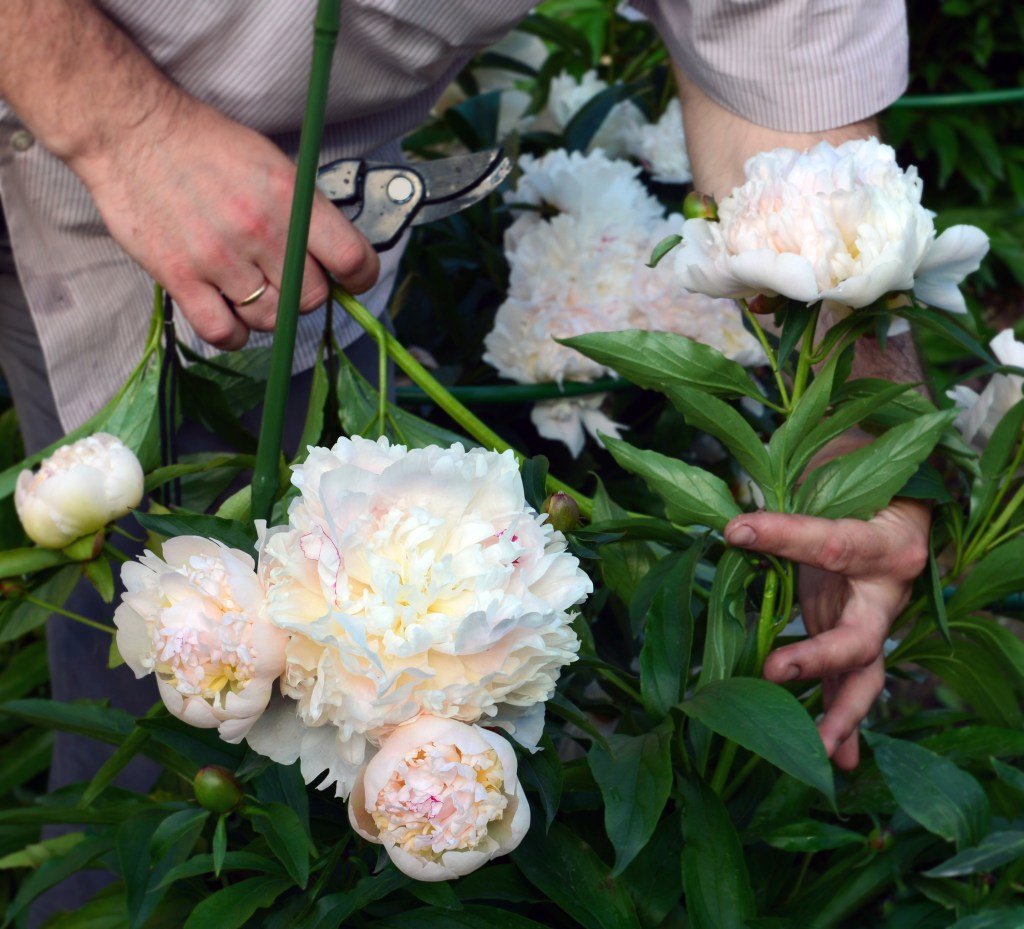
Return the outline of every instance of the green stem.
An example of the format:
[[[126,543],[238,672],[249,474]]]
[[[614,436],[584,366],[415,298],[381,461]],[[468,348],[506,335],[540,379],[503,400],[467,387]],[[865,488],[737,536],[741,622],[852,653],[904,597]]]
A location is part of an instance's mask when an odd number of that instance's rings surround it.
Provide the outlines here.
[[[713,777],[710,785],[716,794],[722,796],[725,783],[738,748],[737,743],[730,741],[726,741],[721,754],[719,757]]]
[[[1008,504],[1001,508],[999,516],[994,519],[974,547],[976,551],[975,557],[979,558],[996,544],[1004,527],[1024,501],[1024,484],[1022,484]],[[973,557],[968,562],[973,561]]]
[[[500,452],[511,450],[520,462],[525,458],[452,396],[401,344],[374,315],[336,283],[332,290],[334,298],[356,322],[380,344],[384,346],[387,354],[414,383],[421,388],[430,400],[447,414],[469,435],[483,446]],[[561,491],[573,496],[584,518],[592,518],[593,500],[561,481],[549,475],[545,484],[549,492]]]
[[[756,675],[760,674],[773,641],[775,624],[774,620],[779,578],[775,568],[769,568],[766,574],[764,592],[762,598],[757,630]]]
[[[730,781],[728,786],[721,794],[723,802],[728,802],[735,794],[747,779],[761,761],[760,755],[752,755],[740,770],[736,777]]]
[[[252,514],[255,519],[270,519],[279,484],[278,462],[281,452],[285,414],[291,376],[300,300],[331,65],[340,24],[339,0],[319,0],[314,29],[314,43],[308,94],[301,132],[294,192],[282,276],[276,326],[252,487]]]
[[[806,388],[812,362],[812,357],[814,353],[814,340],[821,307],[821,303],[817,303],[812,313],[803,335],[803,346],[799,354],[797,368],[792,388],[791,400],[793,408],[798,403]]]
[[[118,630],[114,627],[108,626],[35,597],[27,593],[22,595],[22,599],[30,603],[55,614],[60,615],[109,634],[114,635]]]
[[[378,340],[378,419],[380,426],[379,436],[386,435],[387,401],[388,357],[385,343]]]
[[[777,358],[756,315],[749,308],[745,300],[739,300],[740,305],[745,316],[767,357],[777,385],[784,410],[788,412],[791,408],[789,396],[782,373],[778,367]]]
[[[642,705],[643,701],[641,694],[615,674],[605,668],[596,668],[598,675],[603,678],[637,703]]]

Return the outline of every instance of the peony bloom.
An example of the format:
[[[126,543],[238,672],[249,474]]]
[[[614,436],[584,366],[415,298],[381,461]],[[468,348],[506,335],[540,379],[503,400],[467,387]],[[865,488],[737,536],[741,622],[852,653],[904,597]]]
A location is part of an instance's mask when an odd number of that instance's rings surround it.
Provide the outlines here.
[[[979,448],[984,448],[1002,417],[1017,403],[1023,399],[1024,376],[1012,374],[993,374],[980,395],[962,384],[946,394],[960,407],[960,412],[954,423],[966,440]],[[1013,330],[1005,329],[991,341],[990,345],[998,360],[1003,364],[1024,368],[1024,343],[1015,339]]]
[[[531,748],[542,731],[544,702],[551,696],[562,667],[575,659],[579,644],[568,611],[593,589],[562,537],[526,504],[519,468],[512,454],[438,447],[412,449],[357,437],[339,439],[333,448],[313,448],[291,478],[301,495],[289,507],[289,525],[268,532],[260,556],[271,621],[291,635],[281,689],[287,699],[273,705],[247,739],[254,749],[286,764],[300,758],[307,783],[326,770],[339,795],[347,795],[365,755],[395,728],[423,714],[504,727]]]
[[[42,463],[38,471],[23,470],[16,481],[15,506],[26,533],[39,545],[52,549],[62,548],[80,537],[96,532],[112,521],[126,515],[142,499],[144,479],[143,470],[135,454],[116,437],[105,433],[97,433],[58,449]]]
[[[684,184],[693,179],[686,148],[681,107],[678,97],[673,97],[657,123],[634,126],[626,134],[626,146],[630,155],[640,161],[653,180],[663,183]]]
[[[652,269],[646,265],[654,246],[674,229],[675,219],[648,218],[643,222],[630,220],[597,208],[582,208],[579,213],[565,212],[548,219],[517,220],[505,241],[511,272],[508,296],[496,313],[493,330],[486,336],[484,359],[503,376],[521,383],[590,382],[615,372],[555,340],[581,334],[636,329],[674,332],[713,346],[738,363],[751,366],[764,363],[764,355],[756,340],[743,326],[740,310],[734,302],[691,293],[684,289],[667,261]],[[531,417],[541,436],[564,442],[575,456],[583,449],[584,433],[617,436],[619,427],[600,410],[603,394],[588,397],[560,398],[536,404]],[[647,195],[631,167],[614,199],[623,202]],[[586,158],[583,163],[612,164],[599,155]]]
[[[263,585],[254,570],[254,558],[211,539],[180,535],[163,543],[164,560],[150,552],[122,567],[122,578],[126,591],[114,615],[119,652],[138,678],[154,672],[162,699],[172,714],[195,727],[218,728],[222,739],[238,743],[267,706],[274,683],[284,667],[285,634],[268,622],[265,614]]]
[[[475,870],[491,859],[517,848],[530,826],[530,811],[517,779],[517,760],[507,740],[479,727],[426,715],[395,730],[361,772],[348,805],[352,827],[367,840],[382,845],[399,870],[420,881],[438,881],[458,878]]]
[[[538,118],[537,124],[538,128],[550,128],[557,132],[564,131],[579,111],[597,95],[608,88],[608,84],[597,76],[597,72],[592,69],[587,71],[579,81],[565,70],[550,80],[547,106]],[[628,99],[613,105],[601,125],[594,134],[587,148],[588,154],[601,149],[609,158],[620,158],[626,156],[628,139],[639,127],[646,124],[646,119],[638,107]]]
[[[759,294],[784,296],[807,303],[825,299],[847,308],[866,307],[887,293],[912,290],[919,299],[939,308],[961,313],[965,306],[956,284],[979,265],[988,248],[987,236],[974,226],[953,226],[936,239],[932,213],[921,206],[922,185],[913,166],[905,171],[897,167],[894,149],[873,139],[847,142],[837,148],[823,142],[804,154],[784,148],[754,156],[745,166],[747,181],[719,204],[719,222],[691,219],[683,224],[683,242],[676,254],[675,267],[684,287],[716,297],[750,297]]]

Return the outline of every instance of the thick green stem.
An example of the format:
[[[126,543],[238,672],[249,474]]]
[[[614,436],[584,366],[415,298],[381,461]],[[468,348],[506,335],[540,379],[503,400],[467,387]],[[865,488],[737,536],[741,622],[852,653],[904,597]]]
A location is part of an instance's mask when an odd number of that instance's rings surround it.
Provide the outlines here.
[[[726,781],[738,748],[737,743],[730,741],[726,741],[721,754],[719,757],[713,777],[710,785],[716,794],[722,796]]]
[[[814,351],[814,340],[821,307],[820,303],[815,306],[803,336],[803,345],[798,357],[798,361],[791,394],[791,401],[793,408],[798,403],[806,388],[811,368]]]
[[[774,568],[769,568],[766,574],[764,590],[758,622],[757,633],[756,674],[760,674],[767,656],[775,637],[775,609],[777,597],[779,576]]]
[[[339,0],[319,0],[314,30],[314,45],[308,95],[301,133],[295,185],[280,290],[279,306],[252,487],[252,513],[254,518],[269,520],[279,484],[278,462],[281,452],[286,404],[289,390],[303,276],[331,65],[340,24]]]
[[[403,372],[425,393],[428,398],[447,414],[469,435],[486,448],[502,451],[511,450],[520,462],[525,457],[513,448],[449,393],[362,304],[338,285],[334,285],[333,292],[334,298],[356,322],[380,344]],[[593,501],[568,485],[549,475],[545,484],[549,492],[562,491],[573,497],[584,517],[592,518]]]

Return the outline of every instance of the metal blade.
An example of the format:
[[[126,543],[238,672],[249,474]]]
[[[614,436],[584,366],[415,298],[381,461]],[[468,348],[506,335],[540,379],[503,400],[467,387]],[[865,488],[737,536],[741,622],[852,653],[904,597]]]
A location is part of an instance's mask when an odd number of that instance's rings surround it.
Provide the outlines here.
[[[422,176],[426,189],[424,200],[411,224],[417,225],[433,221],[453,214],[482,199],[498,187],[511,170],[511,163],[501,148],[462,156],[454,156],[435,161],[415,163],[412,167]]]

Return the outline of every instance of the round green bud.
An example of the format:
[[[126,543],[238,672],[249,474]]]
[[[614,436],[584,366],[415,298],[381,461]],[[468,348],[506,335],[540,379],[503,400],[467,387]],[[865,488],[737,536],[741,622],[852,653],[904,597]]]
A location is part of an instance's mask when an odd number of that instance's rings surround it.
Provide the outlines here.
[[[203,808],[215,813],[227,813],[234,809],[241,801],[243,794],[240,784],[231,772],[219,766],[210,765],[202,768],[196,774],[193,784],[196,799]]]

